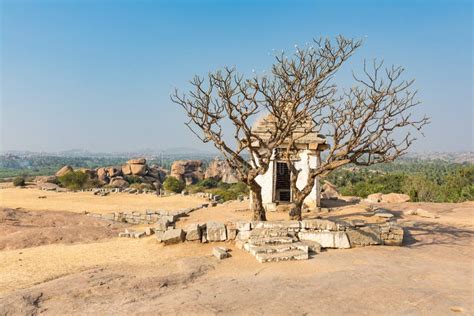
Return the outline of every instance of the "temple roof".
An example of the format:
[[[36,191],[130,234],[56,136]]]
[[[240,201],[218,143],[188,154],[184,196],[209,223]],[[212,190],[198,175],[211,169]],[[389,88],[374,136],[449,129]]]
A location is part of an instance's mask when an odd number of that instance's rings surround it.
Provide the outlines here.
[[[317,132],[313,120],[309,118],[301,122],[300,126],[297,127],[293,133],[293,138],[296,138],[295,144],[301,148],[324,150],[328,148],[328,146],[325,137]],[[252,127],[252,131],[262,139],[263,142],[269,139],[275,130],[275,125],[274,123],[276,119],[273,115],[270,114],[265,117],[257,121]],[[258,141],[255,141],[251,146],[259,147]]]

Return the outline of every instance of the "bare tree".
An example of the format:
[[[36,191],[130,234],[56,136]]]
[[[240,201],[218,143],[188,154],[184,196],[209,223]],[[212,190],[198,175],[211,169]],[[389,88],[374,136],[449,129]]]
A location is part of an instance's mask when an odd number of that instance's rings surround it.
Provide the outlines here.
[[[307,120],[311,118],[311,127],[307,129],[307,133],[323,133],[330,148],[324,160],[317,168],[309,168],[309,174],[304,188],[297,188],[297,179],[302,169],[297,169],[290,157],[297,149],[295,145],[298,137],[290,137],[284,155],[291,172],[290,184],[293,197],[294,208],[290,212],[290,217],[294,219],[301,219],[301,210],[304,200],[310,193],[318,177],[324,177],[337,168],[349,164],[365,166],[392,161],[404,154],[416,139],[411,134],[412,130],[420,132],[429,121],[428,117],[414,118],[412,109],[421,103],[416,99],[417,91],[411,89],[415,80],[402,80],[403,68],[392,66],[388,68],[383,68],[383,62],[374,61],[370,71],[364,61],[363,77],[352,75],[357,85],[338,94],[337,88],[333,83],[330,96],[322,102],[315,99],[309,107],[311,111],[306,113]],[[298,50],[293,60],[281,56],[277,74],[289,78],[304,76],[306,70],[300,66],[307,55],[311,54],[312,48],[304,50]],[[297,114],[303,117],[302,112]]]
[[[188,94],[181,94],[176,89],[171,97],[172,101],[183,107],[189,119],[186,124],[203,143],[212,142],[224,157],[227,162],[236,172],[238,179],[248,185],[251,191],[253,216],[254,220],[266,220],[265,211],[262,204],[261,188],[256,180],[257,176],[262,175],[266,172],[275,149],[280,148],[292,138],[293,133],[307,117],[316,118],[323,107],[331,106],[336,87],[330,84],[331,77],[361,44],[361,42],[339,36],[334,43],[329,40],[314,40],[315,46],[297,54],[297,61],[287,60],[285,55],[278,56],[269,75],[254,75],[246,79],[232,68],[227,68],[210,73],[205,77],[196,76],[191,82],[192,88]],[[264,139],[251,128],[258,115],[265,114],[272,115],[271,126],[268,131],[269,136]],[[232,139],[224,139],[224,129],[228,130],[227,125],[233,126]],[[305,195],[304,189],[300,194]]]

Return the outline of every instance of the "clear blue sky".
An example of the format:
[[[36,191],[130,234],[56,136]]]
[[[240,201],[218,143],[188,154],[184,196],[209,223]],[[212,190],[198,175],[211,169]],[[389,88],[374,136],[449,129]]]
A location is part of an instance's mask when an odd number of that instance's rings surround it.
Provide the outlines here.
[[[473,149],[473,84],[472,29],[473,9],[471,1],[380,1],[101,1],[83,1],[65,0],[47,1],[1,0],[1,150],[57,151],[78,148],[96,151],[126,151],[147,148],[157,149],[184,146],[205,149],[183,125],[185,118],[180,108],[170,102],[169,95],[174,87],[186,87],[191,76],[233,64],[242,72],[267,69],[272,62],[271,49],[293,50],[295,44],[303,45],[314,37],[341,35],[365,39],[365,44],[345,67],[345,71],[360,69],[360,62],[365,58],[382,58],[389,64],[403,65],[407,70],[407,78],[415,78],[423,105],[419,110],[432,117],[432,123],[426,130],[426,135],[412,148],[417,151],[453,151]],[[339,82],[342,86],[351,84],[343,72]]]

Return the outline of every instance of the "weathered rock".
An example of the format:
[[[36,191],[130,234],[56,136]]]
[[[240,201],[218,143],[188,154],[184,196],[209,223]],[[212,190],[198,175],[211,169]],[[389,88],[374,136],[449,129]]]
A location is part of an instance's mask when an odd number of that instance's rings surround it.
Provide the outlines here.
[[[225,225],[222,223],[210,221],[211,222],[207,222],[206,226],[207,236],[207,240],[211,242],[216,241],[225,241],[227,238]]]
[[[383,194],[381,197],[381,202],[384,203],[401,203],[406,202],[410,200],[410,196],[406,194],[390,193],[388,194]]]
[[[216,158],[216,159],[212,161],[205,173],[205,178],[212,178],[216,180],[221,181],[225,183],[237,183],[238,181],[232,169],[227,163],[226,161]]]
[[[322,198],[329,199],[337,199],[340,195],[338,191],[336,186],[328,181],[325,180],[323,185],[322,188]]]
[[[229,256],[228,251],[229,250],[223,247],[214,247],[213,250],[213,255],[220,260],[228,257]]]
[[[140,164],[129,164],[132,175],[145,175],[146,171],[146,165]]]
[[[104,184],[109,182],[109,176],[108,178],[106,170],[103,166],[102,168],[98,168],[96,171],[97,176],[99,181]]]
[[[125,175],[130,175],[132,174],[131,170],[130,165],[126,164],[127,165],[123,165],[122,168],[122,173]]]
[[[55,175],[58,177],[60,177],[66,175],[68,173],[73,172],[73,168],[71,166],[67,165],[64,166],[60,169],[57,171]]]
[[[144,158],[137,158],[135,159],[131,159],[127,161],[127,164],[139,164],[143,165],[146,164],[146,159]]]
[[[377,203],[381,202],[383,193],[374,193],[374,194],[367,195],[369,196],[365,199],[366,202],[371,203]]]
[[[167,175],[167,171],[159,166],[157,165],[153,165],[149,167],[148,172],[148,176],[150,176],[156,179],[158,179],[161,184],[165,180]]]
[[[174,244],[182,242],[185,240],[185,234],[183,230],[181,229],[169,229],[171,230],[166,230],[162,238],[162,242],[167,245],[172,244]]]
[[[108,177],[110,178],[120,176],[122,175],[122,172],[121,167],[111,166],[113,167],[109,167],[105,168],[105,172],[106,172]]]
[[[384,243],[380,236],[380,229],[378,226],[372,225],[370,226],[362,227],[357,229],[351,230],[346,231],[351,247],[367,246],[372,245],[380,245]]]
[[[202,237],[201,230],[200,226],[197,224],[190,224],[185,228],[186,234],[186,240],[189,241],[200,241]]]
[[[129,186],[129,183],[126,181],[121,177],[117,177],[110,179],[109,185],[116,188],[125,188]]]
[[[374,215],[379,217],[390,218],[394,217],[394,215],[392,213],[385,209],[380,208],[376,210],[375,209]]]
[[[193,184],[203,179],[204,177],[201,166],[202,166],[202,162],[198,160],[179,160],[174,162],[173,163],[171,169],[171,176],[183,181],[188,185]]]

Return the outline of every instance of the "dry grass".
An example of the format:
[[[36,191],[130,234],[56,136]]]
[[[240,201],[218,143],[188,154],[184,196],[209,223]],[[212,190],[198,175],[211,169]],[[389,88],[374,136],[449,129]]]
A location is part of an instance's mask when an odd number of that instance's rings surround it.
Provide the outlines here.
[[[32,210],[40,210],[61,211],[82,212],[86,211],[100,213],[104,213],[118,211],[144,211],[148,209],[155,209],[172,210],[193,207],[200,205],[206,201],[204,199],[193,196],[182,196],[178,195],[165,197],[161,197],[151,194],[142,194],[112,193],[107,196],[102,197],[93,195],[92,192],[71,192],[63,193],[43,191],[36,189],[4,188],[6,189],[0,189],[0,207],[7,208],[22,208]],[[39,200],[38,196],[47,196]]]

